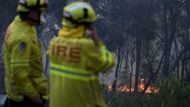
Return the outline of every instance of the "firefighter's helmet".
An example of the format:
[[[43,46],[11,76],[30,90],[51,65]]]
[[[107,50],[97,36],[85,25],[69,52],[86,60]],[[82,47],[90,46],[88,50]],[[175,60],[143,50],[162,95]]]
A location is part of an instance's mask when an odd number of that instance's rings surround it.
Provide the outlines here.
[[[47,11],[45,10],[47,10],[48,0],[19,0],[19,4],[17,8],[17,12],[20,13],[25,13],[31,10]]]
[[[94,10],[91,6],[91,5],[86,2],[81,2],[82,1],[78,2],[74,2],[70,4],[65,7],[64,8],[63,17],[62,22],[63,26],[68,27],[74,27],[82,24],[95,22],[97,19],[97,18],[96,14]]]

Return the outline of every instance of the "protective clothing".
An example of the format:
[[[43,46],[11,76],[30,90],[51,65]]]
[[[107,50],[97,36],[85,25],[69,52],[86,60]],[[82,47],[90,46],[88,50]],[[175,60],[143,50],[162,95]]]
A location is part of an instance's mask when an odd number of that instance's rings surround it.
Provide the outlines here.
[[[41,47],[37,39],[37,36],[35,28],[31,26],[27,23],[25,21],[21,20],[19,16],[17,16],[14,20],[9,26],[7,30],[5,35],[4,46],[4,51],[5,73],[6,90],[8,98],[9,98],[15,101],[23,101],[23,96],[34,97],[37,93],[45,96],[48,95],[48,87],[47,80],[44,74],[43,73],[43,68],[41,51]]]
[[[68,5],[65,8],[64,6],[64,11],[63,15],[62,24],[67,27],[75,27],[84,23],[91,23],[96,21],[97,19],[97,18],[96,14],[94,10],[88,3],[84,2],[75,2],[73,3],[72,3]]]
[[[85,28],[84,26],[78,26],[80,27],[70,29],[65,27],[60,30],[58,37],[53,38],[50,42],[50,47],[49,45],[48,53],[50,60],[50,87],[50,107],[107,107],[104,100],[102,96],[98,76],[98,72],[105,72],[109,69],[114,65],[114,59],[111,53],[107,50],[105,45],[99,41],[97,47],[94,43],[91,38],[85,38],[84,34]]]

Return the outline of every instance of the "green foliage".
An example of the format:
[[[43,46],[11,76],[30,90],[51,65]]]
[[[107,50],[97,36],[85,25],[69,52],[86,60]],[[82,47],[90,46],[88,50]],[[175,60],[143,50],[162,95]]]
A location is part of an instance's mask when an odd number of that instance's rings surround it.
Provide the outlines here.
[[[108,89],[107,85],[101,84],[101,89],[104,97],[109,107],[123,107],[120,105],[122,105],[120,101],[122,100],[122,97],[120,97],[124,95],[120,94],[119,94],[113,91],[108,91]]]
[[[184,84],[181,81],[174,78],[171,78],[167,80],[163,80],[159,82],[159,92],[156,94],[146,94],[146,93],[143,95],[138,94],[136,95],[132,93],[116,92],[109,92],[105,90],[106,88],[103,89],[105,94],[106,91],[106,99],[109,106],[110,107],[190,107],[190,85]]]
[[[121,98],[125,95],[114,92],[109,92],[108,95],[108,103],[109,107],[124,107],[121,105],[124,105],[122,101],[125,99]]]
[[[155,104],[156,105],[161,105],[158,107],[190,107],[190,85],[185,85],[180,81],[174,78],[170,78],[169,80],[165,80],[160,82],[159,93],[155,95],[152,95],[151,102]]]

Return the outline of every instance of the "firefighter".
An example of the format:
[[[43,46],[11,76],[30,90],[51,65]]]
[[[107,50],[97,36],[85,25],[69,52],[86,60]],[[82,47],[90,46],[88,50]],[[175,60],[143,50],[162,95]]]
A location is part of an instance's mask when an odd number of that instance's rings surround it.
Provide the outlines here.
[[[53,38],[50,43],[48,50],[48,54],[50,59],[50,107],[107,107],[107,106],[102,96],[98,77],[98,73],[100,72],[104,73],[114,65],[115,61],[111,52],[108,51],[106,47],[101,41],[98,37],[96,33],[96,29],[91,24],[97,20],[96,14],[92,7],[88,3],[84,2],[78,2],[74,2],[64,7],[63,17],[62,22],[63,27],[59,30],[58,37]]]
[[[40,44],[38,41],[36,31],[34,27],[40,24],[41,22],[41,13],[47,9],[48,1],[46,0],[19,0],[19,3],[17,9],[18,14],[13,21],[8,27],[5,34],[4,41],[4,53],[5,75],[5,84],[6,88],[7,98],[5,102],[4,107],[43,107],[43,101],[48,99],[48,87],[47,80],[44,74],[43,73],[43,68],[41,51]]]

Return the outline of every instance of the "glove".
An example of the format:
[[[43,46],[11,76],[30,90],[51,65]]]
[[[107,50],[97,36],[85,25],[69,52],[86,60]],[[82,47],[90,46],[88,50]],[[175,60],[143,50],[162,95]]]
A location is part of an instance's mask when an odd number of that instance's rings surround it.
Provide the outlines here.
[[[42,99],[46,101],[50,100],[49,99],[49,95],[48,94],[46,95],[42,95]]]

